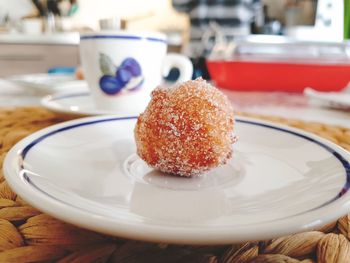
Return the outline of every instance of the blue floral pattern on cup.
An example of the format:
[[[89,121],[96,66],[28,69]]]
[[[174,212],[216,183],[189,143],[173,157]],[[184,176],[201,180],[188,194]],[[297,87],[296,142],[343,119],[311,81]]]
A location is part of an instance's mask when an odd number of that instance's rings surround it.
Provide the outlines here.
[[[118,67],[114,65],[110,57],[106,54],[100,53],[99,62],[102,75],[99,81],[99,85],[101,89],[105,94],[110,95],[114,95],[119,93],[123,90],[131,91],[136,90],[142,86],[144,79],[142,75],[142,70],[140,65],[137,60],[131,57],[125,58]]]

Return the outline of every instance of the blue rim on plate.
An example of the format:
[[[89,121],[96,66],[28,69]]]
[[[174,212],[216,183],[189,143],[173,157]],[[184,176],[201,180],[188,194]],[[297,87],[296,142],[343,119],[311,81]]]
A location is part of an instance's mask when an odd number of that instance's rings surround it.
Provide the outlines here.
[[[143,40],[162,43],[167,44],[167,41],[164,39],[152,37],[146,37],[126,35],[88,35],[86,36],[82,36],[81,35],[80,40],[99,39],[115,39],[134,40]]]
[[[289,130],[271,125],[252,121],[237,119],[236,122],[259,126],[276,130],[288,133],[304,139],[308,141],[312,142],[318,145],[326,150],[334,156],[342,165],[345,171],[346,177],[346,181],[343,187],[339,193],[333,198],[327,202],[317,207],[310,210],[309,211],[317,209],[326,205],[334,201],[342,196],[347,193],[350,187],[350,163],[342,156],[337,152],[327,145],[321,142],[310,137],[291,130]],[[36,145],[47,138],[51,136],[59,133],[64,131],[84,126],[97,124],[103,122],[116,121],[120,121],[134,119],[138,118],[135,116],[131,116],[129,117],[118,117],[102,119],[84,122],[79,123],[68,126],[63,127],[43,135],[29,143],[20,153],[21,161],[21,169],[24,170],[23,164],[26,156],[31,149]],[[23,175],[27,181],[33,184],[30,180],[28,176],[24,174]],[[33,185],[38,189],[38,186]]]

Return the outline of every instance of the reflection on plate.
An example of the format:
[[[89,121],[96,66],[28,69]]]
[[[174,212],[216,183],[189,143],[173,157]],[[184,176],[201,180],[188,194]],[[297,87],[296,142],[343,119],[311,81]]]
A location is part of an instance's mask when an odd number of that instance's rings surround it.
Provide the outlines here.
[[[315,90],[311,88],[307,88],[304,90],[304,94],[308,97],[317,102],[325,106],[332,108],[347,110],[350,110],[350,93],[344,92],[320,92]]]
[[[52,111],[60,113],[70,114],[83,116],[106,115],[110,115],[127,116],[138,115],[140,112],[140,110],[121,110],[117,111],[107,110],[102,110],[97,108],[89,92],[80,92],[58,93],[59,94],[45,96],[41,101],[42,106]]]
[[[4,170],[6,178],[11,187],[33,206],[58,218],[82,227],[112,235],[151,241],[190,244],[220,244],[253,240],[261,240],[305,230],[314,229],[338,218],[349,211],[350,207],[349,181],[350,177],[349,153],[332,143],[311,134],[295,129],[246,118],[237,118],[236,131],[240,139],[234,146],[234,156],[227,164],[199,177],[183,178],[163,174],[148,167],[136,154],[133,132],[136,117],[121,118],[109,116],[104,116],[76,120],[49,127],[24,139],[11,149],[4,162]]]
[[[48,94],[76,89],[80,89],[87,88],[87,83],[83,80],[77,80],[74,75],[62,74],[50,74],[42,73],[38,74],[16,75],[6,79],[15,83],[25,87],[29,88],[35,92],[43,94]]]

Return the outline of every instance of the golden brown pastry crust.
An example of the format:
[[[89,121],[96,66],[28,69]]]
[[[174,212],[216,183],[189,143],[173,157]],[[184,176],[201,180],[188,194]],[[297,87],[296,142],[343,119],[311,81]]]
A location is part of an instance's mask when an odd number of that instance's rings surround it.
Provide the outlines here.
[[[139,117],[134,131],[138,155],[151,166],[164,172],[184,176],[191,176],[200,174],[213,168],[225,163],[232,155],[232,145],[234,141],[233,133],[234,123],[234,114],[231,104],[225,95],[201,78],[195,80],[186,82],[172,87],[158,87],[152,93],[152,99],[144,112]]]

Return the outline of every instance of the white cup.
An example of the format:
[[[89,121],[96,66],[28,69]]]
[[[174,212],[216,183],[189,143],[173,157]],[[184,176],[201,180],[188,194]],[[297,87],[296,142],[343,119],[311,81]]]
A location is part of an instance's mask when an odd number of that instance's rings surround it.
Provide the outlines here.
[[[139,33],[124,31],[103,31],[84,34],[80,36],[80,54],[84,75],[87,81],[93,98],[98,109],[111,110],[118,112],[139,112],[143,110],[149,101],[151,91],[163,82],[163,76],[169,73],[170,70],[173,66],[179,69],[180,75],[177,81],[184,81],[188,80],[192,77],[193,69],[191,62],[187,57],[176,54],[166,54],[167,46],[166,36],[159,33]]]

